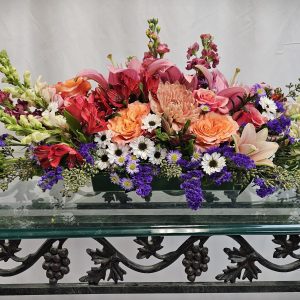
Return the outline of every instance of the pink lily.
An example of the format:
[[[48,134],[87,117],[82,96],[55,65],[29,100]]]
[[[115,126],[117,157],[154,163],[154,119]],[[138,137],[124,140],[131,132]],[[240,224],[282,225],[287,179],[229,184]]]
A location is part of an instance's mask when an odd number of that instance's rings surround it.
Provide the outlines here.
[[[108,88],[108,83],[104,76],[95,70],[91,69],[84,69],[86,70],[82,70],[79,74],[78,72],[77,77],[84,77],[88,79],[89,80],[93,80],[97,82],[100,86],[102,89],[107,90]]]
[[[235,144],[236,152],[244,154],[250,157],[254,161],[256,165],[274,166],[274,165],[270,158],[275,154],[279,147],[279,145],[275,142],[270,142],[266,141],[268,136],[268,130],[266,127],[258,132],[256,132],[254,124],[248,123],[244,128],[241,136],[233,135],[233,140],[234,138]]]

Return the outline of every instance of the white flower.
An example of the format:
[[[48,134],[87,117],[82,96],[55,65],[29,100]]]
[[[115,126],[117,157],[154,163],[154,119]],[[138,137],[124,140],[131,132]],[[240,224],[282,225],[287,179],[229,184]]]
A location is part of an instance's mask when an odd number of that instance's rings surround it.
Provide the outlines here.
[[[108,152],[109,161],[111,164],[115,163],[119,164],[120,163],[122,159],[120,161],[119,158],[122,157],[126,158],[126,157],[128,154],[129,148],[127,145],[123,146],[114,143],[110,143],[108,146],[107,152]],[[124,161],[125,163],[125,160]]]
[[[265,96],[260,98],[259,103],[263,109],[267,111],[269,113],[276,114],[277,107],[275,102],[273,100],[268,98],[268,97]]]
[[[105,148],[110,144],[112,136],[113,136],[113,132],[110,130],[104,130],[106,131],[99,132],[96,134],[94,139],[96,143],[97,143],[100,148]]]
[[[107,151],[104,149],[99,149],[97,152],[97,157],[99,158],[95,161],[95,165],[101,170],[103,170],[109,167],[109,159]]]
[[[220,153],[213,152],[211,155],[207,153],[204,154],[201,164],[204,171],[206,173],[209,175],[213,174],[214,173],[220,172],[226,165],[225,157],[221,156]]]
[[[50,102],[47,109],[42,113],[42,119],[43,124],[49,127],[56,127],[60,128],[65,129],[68,127],[65,116],[60,115],[56,115],[56,112],[58,112],[58,108],[59,106],[57,102]]]
[[[158,165],[166,158],[167,154],[167,150],[163,148],[159,147],[161,146],[156,146],[154,151],[149,157],[149,161],[154,164]]]
[[[139,158],[146,159],[155,151],[154,142],[149,139],[144,137],[145,136],[141,136],[139,137],[130,143],[130,147],[132,148],[133,152],[133,154]]]
[[[269,120],[274,120],[276,118],[276,114],[270,113],[272,112],[265,111],[263,113],[262,111],[262,116],[267,118]]]
[[[126,169],[127,173],[132,174],[138,173],[139,172],[138,163],[136,160],[130,160],[127,162]]]
[[[141,120],[143,124],[141,128],[147,130],[148,132],[152,132],[155,129],[161,126],[161,117],[155,114],[149,114]]]

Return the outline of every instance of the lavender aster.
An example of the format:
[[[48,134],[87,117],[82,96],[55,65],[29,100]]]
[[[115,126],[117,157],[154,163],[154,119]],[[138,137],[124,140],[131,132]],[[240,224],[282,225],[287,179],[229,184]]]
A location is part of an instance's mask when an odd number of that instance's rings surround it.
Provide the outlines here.
[[[120,184],[123,189],[127,191],[129,191],[133,189],[134,187],[133,181],[129,178],[123,178],[120,180]]]

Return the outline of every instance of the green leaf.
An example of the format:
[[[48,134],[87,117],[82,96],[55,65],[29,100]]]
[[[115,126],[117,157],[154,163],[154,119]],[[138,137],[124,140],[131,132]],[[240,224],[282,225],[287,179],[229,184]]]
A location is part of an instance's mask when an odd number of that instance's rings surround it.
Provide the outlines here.
[[[156,136],[159,140],[164,141],[169,141],[170,139],[170,138],[167,133],[163,132],[162,133],[160,128],[159,128],[155,130]]]
[[[64,114],[64,115],[69,126],[72,132],[73,131],[75,134],[77,130],[81,131],[81,126],[79,121],[67,111],[65,109]]]
[[[185,155],[190,156],[188,157],[192,156],[192,155],[194,151],[194,141],[195,140],[191,139],[189,140],[183,145],[182,149]]]
[[[84,135],[81,131],[77,130],[75,131],[77,132],[74,132],[79,140],[80,142],[85,143],[89,142],[89,141],[88,137]]]
[[[182,130],[182,134],[184,135],[187,131],[190,125],[191,125],[191,121],[189,120],[187,120]]]

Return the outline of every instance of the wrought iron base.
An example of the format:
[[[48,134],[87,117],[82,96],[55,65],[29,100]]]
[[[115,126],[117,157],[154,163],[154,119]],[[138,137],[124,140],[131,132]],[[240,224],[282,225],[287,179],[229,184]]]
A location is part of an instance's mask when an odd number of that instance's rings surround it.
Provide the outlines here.
[[[119,251],[105,238],[94,238],[98,243],[102,245],[101,249],[87,249],[87,252],[96,266],[87,271],[87,275],[83,276],[78,280],[83,283],[71,284],[56,284],[61,279],[69,272],[70,259],[68,257],[68,250],[63,247],[66,239],[47,239],[36,252],[24,257],[20,257],[16,254],[21,250],[20,246],[21,240],[0,240],[0,261],[12,260],[20,264],[16,268],[10,269],[0,269],[0,276],[14,276],[30,268],[43,256],[44,260],[42,267],[46,272],[50,285],[44,284],[18,285],[0,285],[0,295],[43,294],[95,293],[99,294],[116,293],[213,293],[236,292],[300,292],[300,282],[258,282],[252,283],[252,279],[258,279],[258,274],[262,272],[257,265],[258,264],[277,272],[289,272],[300,269],[300,254],[295,253],[300,247],[300,235],[275,235],[273,241],[277,246],[273,254],[273,258],[285,258],[289,256],[295,260],[291,263],[280,265],[269,261],[256,251],[241,235],[228,236],[239,244],[239,248],[225,248],[224,251],[231,263],[223,272],[217,275],[216,280],[224,282],[207,282],[197,283],[193,282],[203,273],[207,271],[210,259],[208,255],[208,248],[204,245],[210,236],[191,236],[175,250],[161,255],[163,236],[145,237],[137,237],[134,241],[139,245],[136,257],[141,260],[154,257],[159,261],[152,265],[145,265],[139,264],[129,259]],[[181,256],[187,279],[191,283],[124,283],[116,285],[99,281],[111,280],[117,283],[124,280],[125,271],[122,265],[134,271],[142,273],[153,273],[163,270],[178,260]],[[251,283],[240,282],[236,283],[237,279],[248,279]]]

